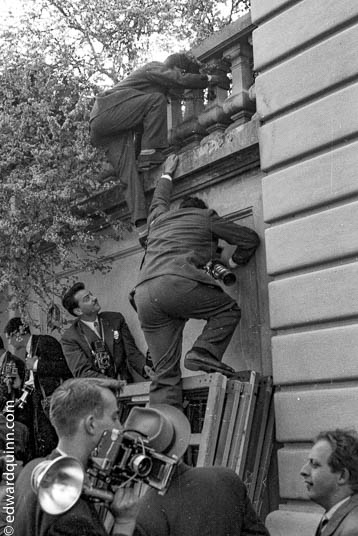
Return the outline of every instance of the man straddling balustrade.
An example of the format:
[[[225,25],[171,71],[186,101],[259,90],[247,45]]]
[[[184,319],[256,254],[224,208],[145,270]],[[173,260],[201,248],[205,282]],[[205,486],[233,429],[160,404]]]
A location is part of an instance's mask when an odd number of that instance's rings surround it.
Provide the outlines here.
[[[209,75],[199,73],[199,63],[185,54],[178,54],[169,55],[164,63],[155,61],[146,64],[133,72],[126,78],[111,88],[98,95],[90,115],[90,128],[92,145],[105,148],[107,158],[114,169],[115,175],[119,178],[125,189],[125,196],[134,224],[138,228],[140,242],[145,229],[147,213],[143,184],[139,177],[137,168],[144,169],[159,165],[164,159],[162,152],[168,145],[167,132],[167,99],[171,91],[183,90],[187,88],[205,88],[211,85],[216,85],[229,89],[229,79],[224,75]],[[134,136],[136,132],[136,139],[141,138],[141,143],[135,144]],[[136,144],[139,147],[136,156]]]
[[[172,189],[172,177],[178,162],[178,156],[169,156],[164,165],[164,172],[155,189],[148,219],[148,238],[147,247],[135,291],[135,301],[139,318],[153,362],[154,371],[150,391],[151,404],[166,403],[182,408],[181,370],[180,366],[183,330],[187,319],[194,318],[208,320],[203,331],[185,357],[184,366],[190,370],[234,374],[234,370],[222,362],[222,358],[241,316],[241,311],[236,301],[223,291],[215,278],[232,278],[232,274],[214,262],[219,238],[237,247],[230,260],[232,268],[246,264],[254,254],[259,244],[259,238],[256,232],[249,228],[228,222],[221,218],[200,199],[194,197],[184,198],[176,210],[170,210],[170,200]]]

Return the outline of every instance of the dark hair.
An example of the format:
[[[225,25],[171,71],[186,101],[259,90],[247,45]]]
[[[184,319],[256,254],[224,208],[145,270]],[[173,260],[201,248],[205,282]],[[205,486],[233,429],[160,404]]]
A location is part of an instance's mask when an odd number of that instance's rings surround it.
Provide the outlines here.
[[[72,315],[75,316],[77,315],[73,313],[74,309],[78,307],[78,302],[75,298],[75,294],[79,291],[84,289],[86,285],[82,282],[77,282],[65,293],[62,299],[62,303],[63,307]]]
[[[314,442],[324,440],[329,443],[332,449],[332,452],[328,460],[328,464],[331,468],[333,472],[338,472],[347,469],[349,473],[349,484],[353,492],[358,492],[358,433],[354,430],[350,430],[336,429],[331,431],[324,431],[318,434]]]
[[[3,340],[0,336],[0,350],[3,349],[4,349],[4,345]]]
[[[30,330],[28,325],[24,323],[20,317],[15,317],[11,319],[7,322],[7,323],[4,330],[5,334],[9,336],[18,333],[22,335],[29,334]]]
[[[62,383],[53,393],[51,397],[50,414],[50,420],[58,435],[64,437],[68,437],[75,433],[78,427],[80,420],[91,413],[98,417],[102,417],[104,410],[104,401],[102,393],[104,389],[119,390],[122,383],[115,380],[95,378],[72,378]]]
[[[208,207],[205,202],[201,199],[197,197],[185,196],[182,200],[179,205],[179,208],[188,208],[193,207],[191,208],[207,209]]]
[[[168,68],[177,67],[189,73],[195,74],[199,74],[199,63],[193,58],[191,58],[184,53],[176,53],[167,57],[164,63]]]

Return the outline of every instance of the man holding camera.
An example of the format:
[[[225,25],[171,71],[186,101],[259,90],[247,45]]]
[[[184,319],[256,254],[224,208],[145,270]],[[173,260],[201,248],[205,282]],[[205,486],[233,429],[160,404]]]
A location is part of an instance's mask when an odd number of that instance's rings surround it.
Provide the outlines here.
[[[69,367],[74,377],[106,377],[124,380],[130,383],[144,381],[146,377],[145,367],[146,363],[144,355],[138,348],[122,314],[118,312],[104,312],[100,313],[101,307],[96,296],[86,289],[84,283],[77,282],[67,291],[63,298],[62,303],[65,309],[76,318],[72,325],[64,333],[61,339],[62,348]]]
[[[108,429],[121,428],[118,418],[118,405],[114,391],[120,389],[120,382],[113,380],[107,380],[83,378],[67,380],[53,393],[50,411],[50,418],[59,438],[58,446],[47,459],[54,460],[60,456],[69,456],[75,458],[86,468],[92,451],[97,446],[104,431]],[[15,504],[14,535],[23,536],[104,536],[108,534],[93,504],[82,495],[69,510],[59,515],[48,514],[42,509],[38,497],[31,485],[34,468],[43,460],[37,459],[28,463],[19,475],[15,487]],[[133,488],[121,488],[116,491],[111,505],[111,509],[115,522],[111,534],[115,536],[119,535],[130,536],[134,530],[137,498]],[[56,495],[56,489],[52,495],[49,478],[44,488],[52,500]],[[63,499],[73,491],[69,487]],[[69,483],[64,479],[63,486]]]
[[[203,331],[185,357],[184,366],[190,370],[233,374],[235,370],[221,362],[222,358],[240,319],[240,307],[204,269],[215,257],[219,238],[237,247],[230,261],[230,268],[246,264],[253,255],[259,243],[258,235],[251,229],[228,222],[221,218],[200,199],[191,197],[183,199],[177,210],[170,211],[170,200],[172,189],[172,177],[178,162],[178,156],[171,155],[164,164],[164,172],[157,184],[152,200],[148,222],[149,232],[146,251],[135,292],[135,299],[139,318],[153,362],[154,368],[150,392],[150,404],[167,403],[182,408],[181,372],[180,365],[183,329],[188,319],[195,318],[208,320]]]

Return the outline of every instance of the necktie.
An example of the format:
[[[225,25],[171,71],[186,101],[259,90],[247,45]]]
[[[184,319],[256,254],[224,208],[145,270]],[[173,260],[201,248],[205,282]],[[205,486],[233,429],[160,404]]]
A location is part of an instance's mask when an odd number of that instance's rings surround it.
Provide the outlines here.
[[[98,335],[101,337],[101,335],[100,326],[98,321],[97,319],[94,323],[94,328]]]
[[[324,515],[321,520],[317,529],[316,534],[315,536],[321,536],[324,532],[324,530],[327,524],[328,524],[328,520],[326,516]]]

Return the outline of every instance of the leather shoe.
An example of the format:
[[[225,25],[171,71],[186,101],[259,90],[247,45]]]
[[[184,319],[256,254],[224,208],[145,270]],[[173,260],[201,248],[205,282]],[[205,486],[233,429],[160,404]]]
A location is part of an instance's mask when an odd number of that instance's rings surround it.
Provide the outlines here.
[[[186,355],[184,361],[184,367],[189,370],[196,371],[202,371],[210,373],[215,372],[219,372],[226,375],[231,375],[235,373],[235,370],[231,367],[219,361],[208,353],[203,354],[198,352],[194,350],[190,350]]]
[[[157,150],[156,151],[150,154],[143,154],[141,153],[138,158],[137,163],[139,169],[144,170],[148,169],[152,167],[159,166],[165,159],[165,157],[161,151]]]

